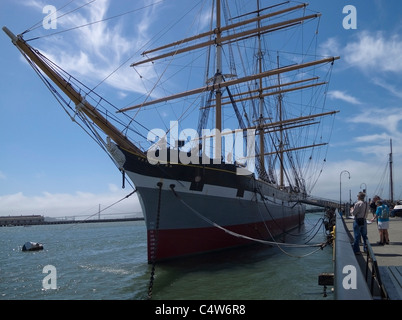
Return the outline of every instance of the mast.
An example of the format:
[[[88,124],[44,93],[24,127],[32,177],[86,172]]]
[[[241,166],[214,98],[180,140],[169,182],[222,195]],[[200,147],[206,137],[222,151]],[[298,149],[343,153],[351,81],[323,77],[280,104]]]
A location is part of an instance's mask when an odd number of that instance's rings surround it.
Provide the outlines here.
[[[294,11],[307,6],[307,4],[299,4],[297,6],[261,16],[241,22],[226,26],[221,26],[219,30],[215,29],[189,38],[184,39],[153,49],[143,52],[142,55],[147,55],[151,53],[175,46],[220,33],[221,34],[226,31],[260,20],[266,19],[288,12]],[[304,21],[320,17],[320,14],[314,14],[289,20],[242,32],[233,34],[225,37],[220,37],[221,43],[236,40],[242,39],[245,37],[254,35],[263,32],[265,33],[274,31],[280,29],[291,27],[300,24]],[[153,62],[160,59],[197,49],[213,45],[217,43],[217,37],[215,39],[203,42],[198,44],[168,52],[163,54],[133,63],[129,66],[134,67],[149,62]],[[219,5],[219,12],[220,10],[220,4],[216,4]]]
[[[223,81],[222,76],[222,56],[221,33],[221,0],[216,0],[216,19],[217,23],[216,28],[217,31],[216,36],[216,64],[217,68],[215,76],[215,80],[214,83],[219,85],[216,91],[216,109],[215,128],[217,131],[216,142],[215,140],[216,146],[216,152],[214,158],[220,160],[222,152],[221,149],[221,143],[222,141],[220,133],[222,132],[222,107],[221,103],[222,99],[222,93],[220,85]]]
[[[263,84],[261,77],[259,80],[259,86],[258,90],[259,96],[259,128],[260,136],[259,134],[260,146],[260,151],[259,158],[261,174],[265,175],[266,171],[265,166],[265,153],[264,130],[263,126],[264,120],[264,111],[263,107],[264,107]],[[258,63],[259,73],[262,73],[263,69],[262,67],[263,55],[261,44],[262,40],[261,38],[261,34],[259,31],[258,36],[258,53],[257,55],[258,59]],[[257,17],[261,16],[260,15],[260,2],[261,1],[257,0]],[[261,27],[261,20],[258,20],[258,29],[262,28]]]
[[[311,125],[319,123],[317,122],[309,122],[316,118],[321,117],[333,115],[339,113],[339,111],[331,111],[329,112],[311,115],[290,119],[275,122],[265,123],[261,126],[258,124],[256,126],[252,126],[242,129],[245,130],[257,130],[261,127],[265,130],[269,130],[271,132],[275,131],[279,131],[281,129],[276,129],[282,126],[282,130],[284,130],[297,127]],[[236,130],[226,130],[222,135],[232,134],[236,132]],[[212,135],[206,137],[212,137]],[[267,133],[266,131],[262,133]]]
[[[63,91],[76,106],[77,112],[82,112],[89,118],[107,135],[112,139],[121,147],[131,152],[138,154],[144,154],[141,150],[131,142],[92,105],[84,99],[86,98],[74,89],[72,85],[57,72],[40,57],[38,51],[34,49],[24,41],[22,37],[14,35],[7,27],[2,27],[3,31],[9,36],[15,46],[40,69]]]
[[[390,139],[390,151],[389,158],[390,176],[390,200],[392,204],[394,200],[393,197],[393,158],[392,143],[392,139]]]
[[[279,126],[280,136],[279,150],[280,164],[280,188],[284,188],[284,142],[283,140],[284,134],[282,122],[283,121],[282,104],[282,93],[279,93],[278,98],[278,108],[280,127]],[[280,74],[277,75],[278,79],[278,83],[279,89],[281,84]],[[277,67],[279,70],[279,53],[277,56]]]
[[[124,108],[119,110],[118,112],[123,112],[152,105],[159,103],[168,101],[172,100],[213,90],[220,88],[228,87],[234,85],[243,83],[257,79],[270,77],[279,74],[293,71],[321,64],[332,63],[336,60],[341,59],[338,55],[337,57],[331,57],[313,61],[299,64],[292,65],[271,70],[265,71],[261,73],[236,79],[226,81],[219,84],[215,84],[194,89],[184,92],[149,101],[144,102],[140,104]]]
[[[117,112],[123,112],[194,95],[210,93],[207,106],[202,108],[215,108],[215,146],[214,157],[220,164],[222,155],[222,128],[223,124],[222,113],[225,105],[231,103],[234,109],[242,131],[254,128],[259,136],[260,151],[257,155],[258,172],[262,180],[267,173],[271,174],[271,168],[280,169],[278,185],[282,190],[285,186],[285,175],[290,182],[284,167],[286,161],[291,161],[291,156],[284,153],[325,145],[313,141],[307,146],[293,148],[289,145],[290,129],[317,124],[313,119],[338,112],[329,112],[304,116],[297,114],[286,114],[283,102],[286,93],[326,84],[328,82],[318,82],[318,77],[300,79],[310,71],[305,69],[327,63],[332,63],[340,57],[328,57],[306,62],[298,62],[287,65],[282,58],[280,62],[278,53],[276,64],[267,70],[263,67],[265,50],[262,45],[263,38],[270,33],[292,28],[320,16],[320,14],[315,14],[299,16],[298,12],[292,12],[307,7],[305,3],[266,14],[265,10],[276,7],[261,8],[260,0],[256,0],[257,10],[231,19],[228,25],[222,19],[225,15],[225,3],[220,0],[213,0],[212,8],[215,12],[215,25],[209,31],[143,52],[143,60],[130,65],[134,67],[166,58],[172,58],[184,53],[207,47],[215,47],[215,69],[212,76],[213,81],[208,81],[198,88],[164,97],[144,101],[140,104],[123,108]],[[135,153],[145,154],[115,127],[93,106],[86,101],[84,96],[55,68],[36,50],[28,45],[20,35],[16,36],[4,27],[3,29],[26,58],[30,60],[50,78],[71,100],[76,106],[76,110],[90,119],[107,135],[121,147]],[[235,73],[229,77],[223,72],[226,71],[223,47],[236,43],[242,45],[244,41],[252,38],[257,41],[256,48],[252,48],[254,55],[257,48],[257,65],[253,65],[253,73],[244,72],[238,77]],[[235,103],[253,99],[256,104],[251,104],[254,120],[252,128],[246,112],[242,116]],[[275,119],[269,119],[268,108],[268,96],[275,96],[277,100]],[[265,134],[275,133],[273,150],[267,150],[271,144]],[[252,18],[237,22],[232,22],[251,14]],[[241,122],[243,116],[247,118],[249,128]],[[266,156],[272,154],[277,154],[274,161]],[[277,181],[276,173],[272,177],[271,181]],[[234,94],[231,94],[232,86],[236,86]],[[389,161],[392,165],[392,149]],[[294,76],[299,69],[304,71]],[[273,84],[269,85],[267,80],[272,80]],[[211,103],[215,94],[215,102]]]
[[[221,19],[220,0],[216,0],[216,19],[217,23],[216,28],[218,31],[216,37],[217,42],[216,49],[217,50],[216,57],[217,70],[216,71],[216,78],[215,82],[219,84],[222,82],[222,58],[221,35],[221,30],[220,32],[221,24]],[[222,93],[219,87],[216,91],[216,124],[215,128],[221,132],[221,101]]]
[[[328,84],[328,82],[322,82],[305,85],[296,87],[292,87],[287,89],[281,89],[284,87],[304,82],[306,82],[319,79],[316,77],[314,78],[306,79],[285,83],[281,83],[281,86],[277,85],[266,87],[260,89],[260,88],[253,90],[247,90],[249,91],[233,94],[229,97],[230,96],[223,96],[222,100],[226,99],[230,99],[229,101],[223,102],[222,101],[221,105],[231,104],[234,102],[240,102],[252,99],[260,99],[269,96],[278,95],[284,93],[300,90],[322,85]],[[215,105],[209,105],[204,107],[199,107],[202,109],[215,107]],[[261,93],[271,89],[280,89],[265,93]],[[252,95],[248,96],[248,95],[254,93],[258,93],[258,95],[250,96]],[[236,97],[242,97],[242,98],[237,99]],[[245,98],[241,96],[246,96]]]

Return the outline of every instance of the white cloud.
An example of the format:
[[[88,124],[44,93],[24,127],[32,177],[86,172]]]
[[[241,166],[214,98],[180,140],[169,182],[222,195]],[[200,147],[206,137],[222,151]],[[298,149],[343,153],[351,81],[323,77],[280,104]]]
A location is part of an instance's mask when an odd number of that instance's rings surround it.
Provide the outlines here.
[[[67,15],[62,15],[57,21],[57,32],[83,26],[74,30],[62,33],[56,37],[42,38],[46,42],[40,44],[41,50],[47,57],[61,67],[87,84],[97,84],[104,80],[109,85],[124,91],[142,93],[146,91],[138,74],[129,67],[130,57],[134,55],[138,56],[142,47],[147,40],[149,27],[154,22],[152,13],[155,8],[151,6],[141,11],[136,12],[135,19],[114,19],[108,20],[112,14],[108,12],[111,0],[99,0],[83,7],[79,10],[71,12]],[[141,77],[151,79],[155,77],[154,73],[150,71],[152,67],[145,67],[141,69]],[[37,0],[31,3],[37,8],[41,8]],[[123,30],[133,30],[125,36]],[[66,12],[72,8],[66,8]]]
[[[357,36],[348,41],[346,44],[341,43],[341,39],[334,37],[328,39],[320,45],[320,51],[323,56],[336,56],[340,55],[349,67],[359,68],[365,73],[373,71],[377,73],[382,72],[397,73],[402,71],[402,59],[400,59],[402,48],[402,37],[398,34],[387,35],[380,31],[376,32],[362,31],[357,34]]]
[[[387,176],[384,176],[384,170],[387,165],[387,153],[384,153],[382,159],[371,162],[364,158],[359,161],[353,160],[349,160],[333,163],[328,163],[313,191],[313,195],[324,198],[339,201],[341,191],[342,195],[342,201],[348,201],[351,196],[352,201],[356,201],[356,196],[359,191],[367,187],[368,197],[372,198],[376,193],[383,198],[389,198],[389,181]],[[399,185],[395,185],[394,195],[397,199],[401,194],[401,190]],[[402,178],[402,172],[394,172],[394,176],[395,182]],[[346,169],[350,174],[350,179],[347,173],[340,174]],[[389,174],[387,171],[385,174]]]
[[[361,104],[361,102],[356,98],[350,95],[343,91],[335,90],[333,91],[329,91],[328,94],[329,97],[335,99],[339,99],[349,103],[357,105]]]
[[[129,194],[130,190],[122,190],[111,184],[109,188],[111,192],[104,194],[97,194],[81,192],[69,193],[56,193],[44,192],[39,195],[28,196],[21,192],[7,195],[0,196],[0,202],[2,205],[0,208],[0,216],[17,215],[27,215],[38,214],[51,217],[58,217],[75,216],[79,219],[84,219],[97,214],[99,209],[99,205],[101,205],[101,210],[115,203]],[[111,217],[110,214],[122,213],[123,215],[136,213],[136,216],[142,216],[141,209],[137,195],[135,194],[102,212],[106,217]]]
[[[383,88],[389,92],[393,95],[399,98],[402,98],[402,93],[398,87],[393,84],[390,84],[388,83],[382,79],[375,77],[377,78],[373,78],[373,83]]]
[[[22,1],[21,4],[37,9],[41,10],[47,5],[44,1],[30,0],[28,1]]]
[[[402,61],[400,58],[402,50],[402,40],[400,36],[396,34],[387,37],[381,32],[371,33],[367,31],[362,31],[359,35],[357,40],[348,43],[344,49],[344,53],[346,62],[351,65],[359,68],[365,71],[368,69],[379,71],[397,73],[402,71]]]
[[[401,128],[402,114],[401,110],[394,98],[402,99],[402,94],[398,88],[400,84],[400,74],[402,70],[402,61],[401,57],[402,47],[402,36],[394,33],[362,31],[345,40],[340,38],[329,38],[321,47],[321,53],[327,55],[341,55],[343,62],[340,67],[345,74],[354,72],[362,78],[362,86],[366,78],[371,88],[376,84],[381,100],[381,105],[375,105],[375,101],[369,101],[357,90],[350,94],[344,90],[335,90],[328,92],[328,96],[333,99],[340,99],[359,107],[348,114],[346,120],[354,131],[354,138],[345,140],[345,145],[353,148],[353,152],[349,158],[362,159],[366,161],[379,161],[389,153],[389,142],[392,138],[394,142],[394,153],[399,154],[400,150],[399,141],[402,141],[402,133]]]
[[[390,137],[390,136],[384,133],[380,134],[376,134],[368,135],[357,137],[355,139],[356,142],[363,143],[378,143],[378,142],[382,143],[385,141],[389,141]]]
[[[401,108],[366,108],[354,117],[350,117],[347,121],[351,123],[372,125],[378,128],[381,128],[390,134],[390,136],[400,135],[399,129],[399,125],[402,120]]]
[[[324,42],[320,45],[320,49],[321,55],[326,56],[339,56],[339,55],[341,51],[340,44],[338,39],[334,37],[330,37],[332,38],[329,38]]]

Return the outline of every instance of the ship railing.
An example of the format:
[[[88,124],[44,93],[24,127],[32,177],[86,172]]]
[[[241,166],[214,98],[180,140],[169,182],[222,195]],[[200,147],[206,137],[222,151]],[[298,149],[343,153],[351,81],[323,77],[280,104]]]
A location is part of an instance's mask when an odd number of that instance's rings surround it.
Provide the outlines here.
[[[374,296],[375,283],[379,291],[382,299],[388,299],[388,296],[384,286],[382,282],[378,265],[377,260],[374,253],[371,245],[369,241],[367,239],[367,250],[366,265],[365,272],[366,280],[367,284],[370,280],[370,286],[369,284],[371,295]],[[370,270],[370,266],[371,264],[371,268]]]

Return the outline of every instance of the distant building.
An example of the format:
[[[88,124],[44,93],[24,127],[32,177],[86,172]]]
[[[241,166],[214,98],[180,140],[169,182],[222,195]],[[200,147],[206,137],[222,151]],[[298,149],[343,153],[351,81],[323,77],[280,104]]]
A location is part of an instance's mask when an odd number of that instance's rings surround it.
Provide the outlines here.
[[[44,216],[38,215],[29,215],[25,216],[21,215],[22,216],[0,216],[0,226],[17,226],[32,225],[43,224],[44,220]]]

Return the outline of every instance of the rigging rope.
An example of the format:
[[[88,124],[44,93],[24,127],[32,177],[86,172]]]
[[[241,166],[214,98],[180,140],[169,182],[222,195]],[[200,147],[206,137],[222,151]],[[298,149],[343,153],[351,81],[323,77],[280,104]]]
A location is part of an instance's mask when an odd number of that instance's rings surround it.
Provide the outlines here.
[[[130,11],[107,18],[79,26],[69,29],[57,32],[40,37],[38,37],[27,40],[28,41],[46,37],[64,32],[65,32],[79,28],[84,27],[97,23],[109,20],[115,18],[120,17],[129,13],[139,10],[140,9],[136,9]],[[96,131],[88,121],[79,115],[78,116],[92,133],[95,137],[93,138],[97,143],[101,145],[102,141],[99,136],[98,137]],[[62,17],[79,9],[94,2],[96,0],[93,0],[86,3],[80,7],[76,8],[73,10],[60,16]],[[50,84],[47,85],[54,95],[58,94]],[[26,30],[23,34],[33,30],[37,28],[35,24],[31,29]],[[68,111],[62,106],[66,113],[70,115],[74,122],[75,120]],[[62,99],[60,95],[59,96],[67,106],[71,108],[67,102]],[[105,81],[111,74],[102,81],[102,82],[98,84],[95,88]],[[265,199],[263,197],[265,206],[268,212],[269,211],[265,203]],[[145,8],[156,4],[154,2],[153,4],[143,7]],[[60,9],[65,7],[73,1],[73,0],[67,4]],[[130,122],[134,120],[135,115]],[[56,98],[60,104],[62,103]],[[42,79],[47,82],[45,78]],[[123,66],[127,61],[122,64]],[[154,90],[155,86],[151,91]],[[287,177],[289,175],[286,173]],[[290,179],[288,178],[288,179],[290,183]],[[155,2],[158,3],[160,2]],[[128,125],[127,128],[128,130]]]
[[[104,115],[106,119],[110,118],[121,126],[145,139],[147,138],[140,132],[132,128],[128,128],[126,123],[112,115],[113,114],[108,114],[106,107],[100,103],[105,103],[116,110],[119,110],[113,104],[102,97],[89,88],[53,62],[36,50],[35,51],[39,58],[52,70],[63,78],[72,85],[76,86],[76,91],[81,93],[83,90],[85,98],[89,97],[95,101],[97,110]],[[79,113],[70,106],[70,105],[43,74],[35,64],[28,58],[24,52],[20,50],[22,54],[55,98],[72,121],[76,123],[108,154],[110,158],[114,161],[104,147],[104,143],[95,129],[88,120],[85,115]],[[129,118],[142,128],[148,131],[150,130],[137,121],[132,119],[126,115],[125,116]],[[82,124],[76,121],[76,117],[82,121]],[[98,106],[100,106],[106,110],[99,109]],[[71,112],[66,109],[67,106],[71,111]],[[87,131],[84,126],[88,127]]]
[[[59,234],[60,234],[67,231],[76,226],[76,224],[84,223],[86,221],[95,216],[108,209],[124,200],[128,198],[132,195],[137,192],[137,188],[130,193],[125,196],[119,200],[106,207],[99,211],[89,216],[83,220],[78,220],[73,224],[65,229],[61,231],[57,231],[58,233]],[[45,242],[39,241],[39,243],[47,243],[49,242]]]
[[[41,20],[35,24],[31,27],[24,31],[21,35],[32,31],[40,27],[42,27],[43,23],[43,20]],[[93,0],[73,10],[62,15],[58,17],[58,19],[70,13],[80,9],[85,6],[97,0]],[[50,15],[46,17],[49,18],[53,15],[60,11],[62,9],[66,7],[70,4],[76,0],[72,0],[66,4],[62,7],[58,9],[54,12],[50,14]]]
[[[34,63],[33,63],[22,51],[23,55],[42,81],[49,90],[65,112],[70,118],[74,122],[92,139],[101,147],[117,167],[122,171],[117,164],[114,158],[110,154],[107,150],[105,143],[91,123],[87,119],[82,113],[77,110],[73,110],[67,102],[46,78],[40,71]],[[125,179],[129,184],[134,190],[134,188],[130,181],[123,176],[123,186]],[[73,112],[74,112],[74,116],[72,116],[65,106],[66,106]],[[83,124],[79,123],[75,118],[77,116],[81,120]],[[85,124],[86,128],[83,126]]]
[[[25,40],[28,42],[29,41],[37,40],[43,38],[52,36],[67,32],[99,23],[114,19],[134,12],[139,11],[146,8],[151,7],[155,5],[164,1],[165,0],[160,0],[160,1],[152,3],[143,7],[136,9],[131,10],[120,14],[99,20],[87,23],[82,25],[56,32],[41,36],[39,36],[29,39]],[[59,18],[80,9],[85,6],[92,3],[93,2],[97,0],[93,0],[89,2],[60,16]],[[34,25],[31,29],[27,29],[24,33],[30,32],[31,31],[39,27],[40,26],[36,26],[40,23],[38,21],[38,23]]]

